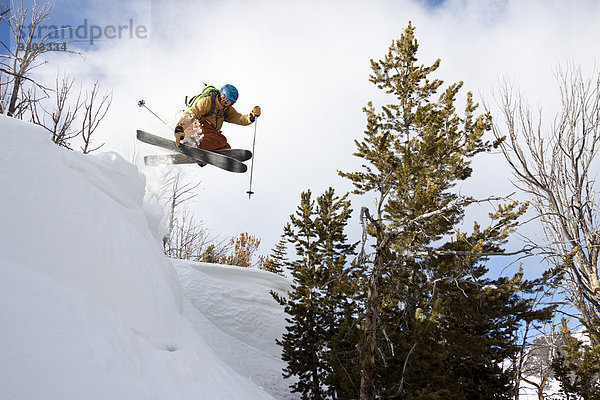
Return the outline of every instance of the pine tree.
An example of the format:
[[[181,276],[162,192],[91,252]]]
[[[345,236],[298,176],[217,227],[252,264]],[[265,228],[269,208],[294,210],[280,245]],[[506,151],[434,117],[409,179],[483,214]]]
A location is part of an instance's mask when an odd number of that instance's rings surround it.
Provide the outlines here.
[[[357,279],[357,268],[349,262],[349,257],[355,254],[356,243],[350,244],[345,233],[345,228],[351,216],[351,205],[347,194],[340,198],[336,197],[334,189],[330,187],[323,195],[317,198],[317,208],[315,225],[319,239],[317,249],[322,258],[319,271],[322,275],[321,279],[321,289],[323,293],[323,303],[320,312],[323,320],[326,349],[323,356],[329,368],[328,372],[323,378],[323,383],[327,390],[328,397],[334,399],[342,399],[355,397],[357,391],[352,388],[353,379],[350,373],[355,367],[358,356],[355,346],[356,340],[350,340],[358,337],[358,330],[355,323],[358,313],[357,293],[359,289]]]
[[[443,81],[429,77],[439,68],[440,59],[429,66],[417,65],[417,43],[410,22],[400,39],[392,43],[385,59],[372,63],[371,82],[395,99],[394,103],[381,107],[379,114],[371,102],[365,109],[367,124],[364,140],[356,141],[357,149],[355,155],[365,161],[361,172],[339,173],[353,182],[356,194],[377,193],[375,215],[364,206],[361,213],[368,223],[367,231],[375,240],[374,253],[366,265],[364,311],[362,321],[360,400],[394,396],[410,399],[508,398],[510,391],[510,373],[500,370],[499,363],[512,352],[511,339],[520,321],[528,315],[527,301],[521,298],[520,290],[527,285],[518,276],[510,280],[489,281],[483,277],[487,271],[481,253],[500,251],[509,233],[515,230],[515,220],[525,212],[525,207],[514,202],[497,208],[488,227],[483,229],[476,223],[470,235],[460,232],[457,227],[464,217],[465,209],[474,199],[458,195],[452,188],[472,175],[471,161],[475,155],[488,151],[498,143],[484,142],[483,136],[491,127],[490,114],[475,115],[477,107],[470,92],[466,94],[466,103],[463,117],[458,115],[454,104],[463,83],[454,83],[442,89]]]
[[[338,379],[333,375],[334,365],[345,365],[347,361],[343,354],[341,356],[337,351],[348,343],[340,340],[339,335],[348,330],[341,315],[345,315],[342,310],[347,308],[348,297],[345,291],[349,290],[347,265],[347,257],[353,254],[355,245],[348,245],[346,236],[343,232],[351,213],[350,204],[345,195],[339,199],[331,188],[314,202],[310,190],[301,194],[301,202],[296,213],[292,216],[284,231],[285,238],[294,245],[297,257],[289,262],[293,279],[292,289],[287,299],[276,298],[285,308],[285,312],[289,314],[287,331],[278,343],[283,347],[282,358],[288,363],[284,371],[284,377],[296,376],[299,380],[290,386],[293,392],[300,392],[303,399],[323,399],[329,397],[335,398],[336,390],[332,383]]]
[[[221,258],[217,253],[216,247],[214,244],[210,244],[212,245],[207,246],[206,250],[203,253],[200,259],[200,261],[210,263],[219,263],[219,262]]]
[[[293,392],[300,392],[303,399],[322,399],[324,395],[321,388],[321,377],[326,366],[321,362],[323,329],[318,318],[317,303],[319,299],[318,285],[316,279],[316,266],[318,262],[318,255],[316,249],[317,240],[313,217],[314,213],[314,201],[311,197],[311,192],[307,191],[301,194],[301,203],[295,215],[290,216],[291,221],[285,228],[285,234],[289,241],[295,245],[297,255],[302,258],[290,262],[293,280],[292,289],[285,304],[285,312],[291,316],[285,320],[288,322],[287,331],[277,343],[283,347],[282,358],[288,365],[283,371],[285,379],[297,375],[298,381],[290,386]]]
[[[279,241],[275,246],[269,256],[267,256],[261,266],[261,269],[284,276],[284,270],[287,264],[287,250],[286,243],[287,241],[284,235],[282,235]]]
[[[561,333],[563,344],[560,349],[559,356],[554,361],[552,366],[555,373],[556,379],[560,382],[561,392],[567,400],[571,399],[600,400],[600,339],[596,333],[599,327],[590,328],[586,328],[585,332],[586,342],[575,337],[570,330],[564,318],[561,323]]]

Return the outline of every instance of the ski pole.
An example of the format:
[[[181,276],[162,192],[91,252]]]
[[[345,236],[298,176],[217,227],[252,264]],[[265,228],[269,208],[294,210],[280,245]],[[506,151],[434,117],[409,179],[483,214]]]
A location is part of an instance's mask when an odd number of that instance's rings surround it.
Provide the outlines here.
[[[138,102],[138,106],[146,108],[147,110],[157,118],[164,124],[168,127],[168,124],[163,120],[156,114],[150,109],[146,106],[146,104],[145,100],[141,100]]]
[[[256,117],[254,133],[254,136],[252,150],[252,154],[251,171],[250,175],[249,190],[245,193],[249,194],[249,200],[254,193],[252,190],[253,172],[253,168],[255,156],[255,147],[256,135],[257,127],[258,117]]]

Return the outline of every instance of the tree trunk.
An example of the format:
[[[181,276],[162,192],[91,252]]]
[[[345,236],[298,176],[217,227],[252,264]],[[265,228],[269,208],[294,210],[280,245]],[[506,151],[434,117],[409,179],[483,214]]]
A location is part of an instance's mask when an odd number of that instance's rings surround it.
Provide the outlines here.
[[[22,80],[16,76],[15,75],[14,80],[13,87],[11,93],[9,105],[7,111],[7,115],[11,117],[13,117],[17,108],[18,93],[22,83]]]
[[[375,400],[377,393],[377,372],[375,360],[377,351],[377,325],[381,278],[383,269],[383,260],[381,254],[376,254],[373,271],[368,281],[367,304],[365,311],[365,320],[364,324],[365,340],[361,361],[361,375],[360,400]]]

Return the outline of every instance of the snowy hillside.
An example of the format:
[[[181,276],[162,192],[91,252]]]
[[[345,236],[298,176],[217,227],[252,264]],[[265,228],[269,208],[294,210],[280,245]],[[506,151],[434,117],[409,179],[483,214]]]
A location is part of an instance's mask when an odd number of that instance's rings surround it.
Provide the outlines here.
[[[281,375],[282,362],[274,341],[284,330],[284,314],[268,292],[272,289],[284,293],[290,285],[284,278],[262,271],[168,260],[161,252],[161,230],[156,208],[143,204],[145,179],[138,169],[114,153],[84,155],[57,147],[40,128],[0,115],[0,132],[3,136],[0,164],[0,359],[0,399],[22,400],[49,399],[87,399],[282,399],[291,398]]]

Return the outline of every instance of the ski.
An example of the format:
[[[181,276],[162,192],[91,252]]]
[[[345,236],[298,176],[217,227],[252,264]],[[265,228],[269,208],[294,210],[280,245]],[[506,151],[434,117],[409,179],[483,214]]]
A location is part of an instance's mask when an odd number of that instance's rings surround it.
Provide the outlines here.
[[[141,130],[137,130],[137,139],[143,142],[182,154],[193,159],[195,163],[206,163],[233,172],[243,173],[247,171],[247,166],[238,160],[225,154],[196,148],[184,145],[177,147],[175,142]],[[146,165],[165,165],[163,164],[152,164],[153,160],[149,158],[147,162],[145,158]]]
[[[184,154],[167,154],[165,155],[148,155],[144,156],[144,161],[146,166],[161,166],[183,164],[194,164],[199,162],[197,160]]]
[[[165,155],[148,155],[144,157],[145,163],[148,166],[158,166],[180,164],[193,164],[198,162],[197,160],[184,154],[167,154]],[[232,158],[236,159],[241,162],[249,160],[251,157],[251,152],[247,150],[235,149],[229,149],[225,150],[218,150],[213,152],[225,155]]]
[[[242,162],[250,160],[252,157],[252,152],[248,150],[242,149],[225,149],[221,150],[214,150],[213,152],[217,153],[222,154],[235,159]]]

